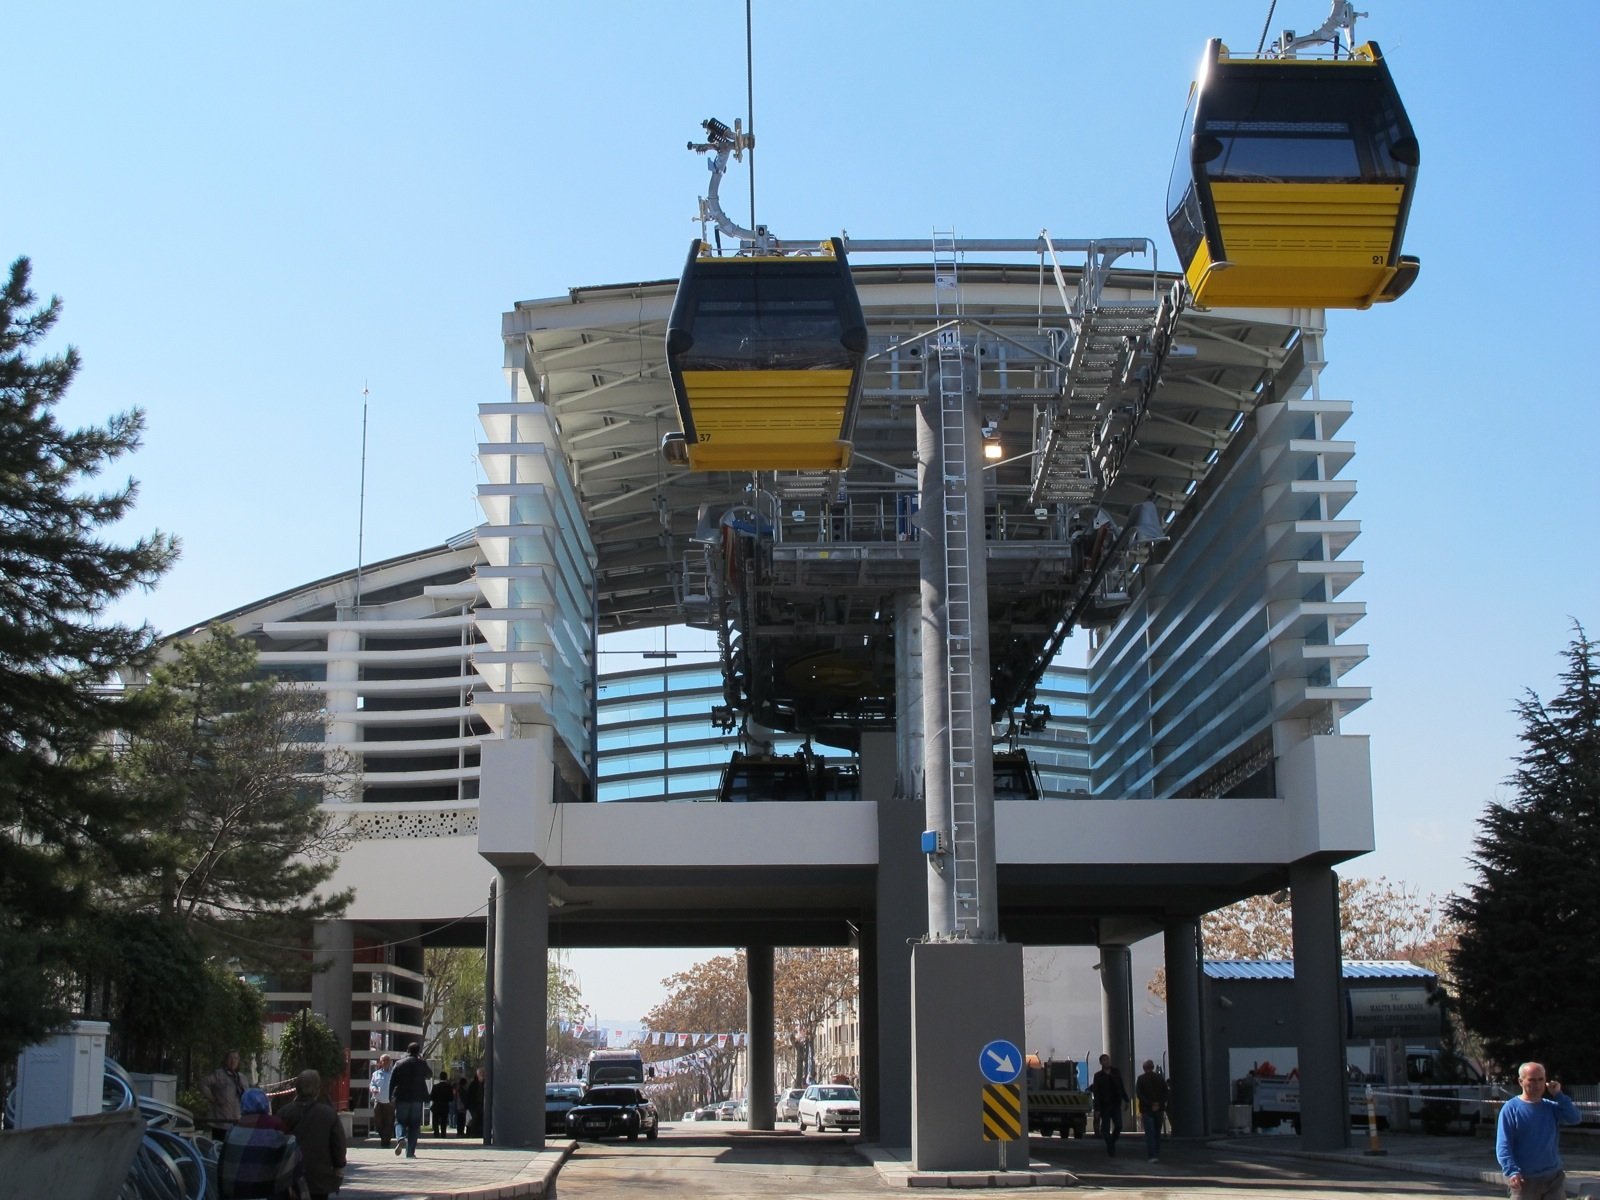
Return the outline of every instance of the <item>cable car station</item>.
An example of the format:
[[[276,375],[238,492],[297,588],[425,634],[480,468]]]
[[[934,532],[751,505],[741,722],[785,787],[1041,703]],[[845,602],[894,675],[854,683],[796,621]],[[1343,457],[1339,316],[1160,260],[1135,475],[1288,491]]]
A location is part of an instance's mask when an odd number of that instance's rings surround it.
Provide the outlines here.
[[[1360,576],[1345,424],[1360,398],[1324,395],[1325,310],[1395,299],[1417,271],[1399,249],[1419,152],[1375,45],[1315,67],[1298,40],[1259,62],[1208,47],[1174,168],[1171,224],[1179,269],[1161,269],[1153,241],[1055,229],[786,238],[729,220],[716,198],[723,169],[750,144],[738,127],[705,121],[713,180],[681,278],[594,286],[516,304],[502,317],[506,395],[480,407],[483,524],[476,531],[472,713],[485,723],[474,848],[493,868],[492,1128],[498,1144],[542,1146],[547,951],[559,947],[743,947],[747,955],[750,1125],[773,1128],[773,951],[780,946],[853,946],[860,954],[863,1137],[910,1151],[916,1169],[993,1167],[997,1151],[979,1127],[981,1048],[1024,1041],[1022,946],[1098,946],[1104,1048],[1133,1079],[1131,944],[1164,939],[1174,1132],[1204,1133],[1199,918],[1240,898],[1292,888],[1304,1145],[1343,1146],[1346,1131],[1336,865],[1374,848],[1368,743],[1339,726],[1369,695],[1343,678],[1367,656],[1347,635],[1365,613],[1345,592]],[[716,804],[597,803],[597,657],[599,636],[681,624],[714,634],[724,691],[711,716],[740,741]],[[1035,688],[1063,650],[1087,660],[1089,794],[1047,801],[1005,733],[1035,718]],[[778,734],[856,755],[848,776],[770,754]],[[351,920],[385,920],[384,895],[358,893]],[[1001,1146],[1001,1165],[1026,1164],[1026,1138]],[[350,991],[334,957],[324,995]]]

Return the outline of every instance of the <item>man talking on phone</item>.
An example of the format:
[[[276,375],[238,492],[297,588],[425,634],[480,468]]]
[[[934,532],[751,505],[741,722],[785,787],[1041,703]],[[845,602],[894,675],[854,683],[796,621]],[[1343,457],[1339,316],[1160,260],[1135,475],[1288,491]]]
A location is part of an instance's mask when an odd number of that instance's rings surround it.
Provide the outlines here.
[[[1522,1094],[1504,1102],[1497,1125],[1496,1156],[1508,1182],[1511,1200],[1564,1200],[1566,1176],[1559,1149],[1559,1125],[1577,1125],[1581,1117],[1572,1099],[1563,1093],[1560,1082],[1549,1078],[1543,1064],[1528,1061],[1519,1068],[1518,1078]]]

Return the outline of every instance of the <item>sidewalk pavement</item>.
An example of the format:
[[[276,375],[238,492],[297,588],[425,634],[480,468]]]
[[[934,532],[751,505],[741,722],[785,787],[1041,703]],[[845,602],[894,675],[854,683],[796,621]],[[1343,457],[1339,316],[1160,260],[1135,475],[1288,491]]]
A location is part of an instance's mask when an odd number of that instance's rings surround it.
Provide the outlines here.
[[[1376,1148],[1383,1152],[1376,1155],[1364,1131],[1352,1130],[1349,1148],[1327,1151],[1303,1149],[1299,1136],[1251,1135],[1210,1141],[1212,1148],[1247,1154],[1282,1155],[1312,1160],[1358,1162],[1381,1174],[1386,1171],[1464,1179],[1504,1187],[1504,1180],[1494,1156],[1494,1127],[1485,1125],[1473,1136],[1440,1137],[1418,1134],[1380,1133]],[[1567,1175],[1567,1196],[1600,1198],[1600,1133],[1589,1129],[1563,1129],[1561,1149]]]
[[[1475,1136],[1442,1137],[1408,1134],[1381,1134],[1376,1152],[1364,1132],[1352,1130],[1350,1148],[1330,1151],[1304,1150],[1298,1136],[1258,1135],[1211,1139],[1204,1143],[1212,1150],[1244,1156],[1277,1156],[1355,1164],[1370,1168],[1376,1176],[1410,1174],[1467,1180],[1503,1188],[1505,1183],[1494,1157],[1492,1127]],[[894,1186],[964,1188],[1043,1186],[1072,1186],[1076,1178],[1060,1167],[1034,1161],[1027,1170],[1007,1172],[917,1172],[909,1164],[909,1150],[892,1150],[862,1143],[855,1148],[876,1167],[880,1178]],[[1564,1130],[1562,1151],[1568,1177],[1567,1195],[1600,1200],[1600,1132]]]
[[[350,1143],[344,1182],[338,1193],[339,1200],[540,1200],[554,1196],[557,1171],[575,1147],[571,1142],[550,1142],[544,1150],[486,1146],[479,1139],[420,1138],[415,1158],[408,1159],[380,1146],[375,1138]]]

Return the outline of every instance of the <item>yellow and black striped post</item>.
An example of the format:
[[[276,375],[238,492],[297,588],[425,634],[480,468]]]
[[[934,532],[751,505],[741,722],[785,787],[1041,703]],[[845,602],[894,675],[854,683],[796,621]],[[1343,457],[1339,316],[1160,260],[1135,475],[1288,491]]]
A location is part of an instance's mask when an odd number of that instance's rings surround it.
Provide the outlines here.
[[[982,1116],[984,1141],[1018,1141],[1022,1136],[1021,1087],[1014,1084],[987,1084],[983,1087]]]

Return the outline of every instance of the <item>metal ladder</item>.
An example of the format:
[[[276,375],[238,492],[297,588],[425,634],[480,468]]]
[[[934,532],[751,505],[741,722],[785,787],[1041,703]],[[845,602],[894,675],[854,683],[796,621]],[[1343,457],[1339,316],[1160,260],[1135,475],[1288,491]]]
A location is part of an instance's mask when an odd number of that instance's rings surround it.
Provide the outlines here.
[[[968,517],[967,432],[959,282],[954,232],[934,231],[933,240],[935,316],[938,327],[938,373],[942,478],[942,515],[946,641],[949,792],[955,936],[971,938],[980,931],[977,857],[976,708],[972,658],[971,533]]]

